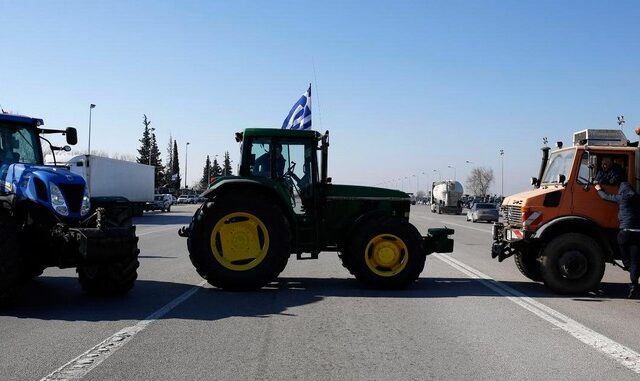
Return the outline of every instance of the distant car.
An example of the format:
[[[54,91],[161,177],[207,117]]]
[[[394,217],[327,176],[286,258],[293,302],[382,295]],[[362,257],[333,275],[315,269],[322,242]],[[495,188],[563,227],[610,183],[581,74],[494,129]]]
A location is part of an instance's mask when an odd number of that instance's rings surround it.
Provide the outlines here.
[[[169,212],[171,208],[172,202],[172,196],[169,194],[155,194],[153,202],[147,203],[147,210],[158,210],[165,211]]]
[[[483,203],[475,202],[468,211],[467,214],[466,220],[474,222],[481,221],[493,222],[497,222],[499,218],[498,210],[496,204],[488,203]]]
[[[192,195],[182,195],[177,198],[177,203],[180,204],[185,204],[192,203],[191,200]]]

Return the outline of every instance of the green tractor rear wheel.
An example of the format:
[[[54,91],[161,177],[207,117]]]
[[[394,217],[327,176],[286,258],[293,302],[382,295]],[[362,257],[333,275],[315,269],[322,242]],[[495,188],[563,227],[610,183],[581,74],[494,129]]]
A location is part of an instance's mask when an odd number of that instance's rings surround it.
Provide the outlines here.
[[[368,222],[357,230],[345,256],[345,265],[355,276],[358,280],[373,288],[397,289],[407,287],[417,279],[424,268],[426,256],[422,247],[420,234],[414,226],[404,221],[393,219],[380,219]]]
[[[212,201],[206,203],[197,211],[191,224],[188,242],[190,258],[198,273],[214,286],[225,289],[236,290],[257,289],[274,280],[284,269],[289,257],[290,231],[288,223],[282,212],[271,200],[252,194],[216,196]]]

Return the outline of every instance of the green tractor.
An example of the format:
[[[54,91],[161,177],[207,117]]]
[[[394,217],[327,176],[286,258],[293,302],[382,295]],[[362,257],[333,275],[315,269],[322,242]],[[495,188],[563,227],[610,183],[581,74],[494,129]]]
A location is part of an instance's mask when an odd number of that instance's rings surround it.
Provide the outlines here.
[[[217,178],[204,195],[207,199],[196,212],[189,227],[183,227],[178,234],[186,238],[191,260],[198,273],[214,286],[232,290],[257,289],[274,280],[284,269],[291,254],[295,253],[298,259],[316,259],[321,251],[338,252],[344,267],[359,280],[370,287],[394,289],[405,288],[418,278],[424,267],[426,256],[434,252],[444,253],[453,251],[452,228],[429,229],[427,236],[422,236],[409,220],[411,198],[402,191],[370,187],[332,184],[327,174],[329,135],[307,130],[265,129],[247,129],[242,133],[236,133],[236,141],[241,142],[241,162],[238,176],[228,176]]]

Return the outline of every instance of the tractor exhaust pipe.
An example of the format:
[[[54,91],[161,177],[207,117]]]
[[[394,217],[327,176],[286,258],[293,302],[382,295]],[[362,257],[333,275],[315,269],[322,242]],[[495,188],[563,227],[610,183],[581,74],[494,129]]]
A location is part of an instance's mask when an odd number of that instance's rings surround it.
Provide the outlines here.
[[[538,177],[533,185],[537,188],[539,188],[541,183],[541,180],[544,174],[548,160],[549,156],[550,147],[541,147],[542,153],[542,159]]]

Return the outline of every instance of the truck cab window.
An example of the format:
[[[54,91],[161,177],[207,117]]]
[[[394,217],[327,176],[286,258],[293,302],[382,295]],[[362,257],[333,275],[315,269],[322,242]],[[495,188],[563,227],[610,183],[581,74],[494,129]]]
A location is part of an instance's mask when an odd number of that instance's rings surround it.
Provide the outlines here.
[[[588,184],[590,180],[589,178],[590,174],[589,167],[589,155],[585,152],[584,151],[581,158],[580,165],[578,173],[576,180],[578,184],[584,185]]]
[[[567,151],[554,152],[550,155],[549,164],[542,179],[541,183],[553,183],[557,181],[559,175],[564,175],[568,179],[570,175],[573,163],[574,156],[575,154],[575,150],[565,150]]]

